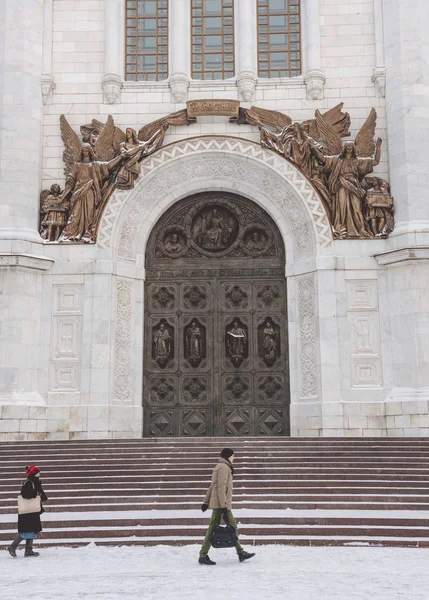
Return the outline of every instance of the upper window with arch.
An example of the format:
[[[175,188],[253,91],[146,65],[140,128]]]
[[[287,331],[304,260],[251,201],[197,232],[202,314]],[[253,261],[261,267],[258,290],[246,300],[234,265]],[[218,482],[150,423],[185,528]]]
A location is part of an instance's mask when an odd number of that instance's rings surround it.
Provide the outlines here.
[[[168,0],[125,0],[126,12],[126,23],[125,80],[130,81],[159,81],[166,80],[168,76]]]
[[[301,74],[300,14],[300,0],[257,0],[258,63],[258,75],[262,78],[295,77]]]
[[[232,78],[235,72],[234,63],[234,0],[191,0],[192,66],[192,78],[198,80],[220,80]]]

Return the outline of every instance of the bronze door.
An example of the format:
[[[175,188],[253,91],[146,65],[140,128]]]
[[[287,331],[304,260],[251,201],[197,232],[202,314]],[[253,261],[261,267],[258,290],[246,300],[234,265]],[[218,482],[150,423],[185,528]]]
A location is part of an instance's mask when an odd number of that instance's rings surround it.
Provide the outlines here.
[[[276,225],[264,211],[249,200],[230,194],[207,193],[185,199],[169,210],[155,227],[149,241],[146,259],[144,377],[144,436],[238,436],[289,435],[289,390],[286,297],[283,244]]]

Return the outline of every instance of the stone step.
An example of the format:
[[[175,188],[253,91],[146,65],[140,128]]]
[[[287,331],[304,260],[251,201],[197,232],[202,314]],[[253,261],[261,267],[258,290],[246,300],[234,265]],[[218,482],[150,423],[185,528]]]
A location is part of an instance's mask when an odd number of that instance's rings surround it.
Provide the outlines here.
[[[40,467],[49,501],[46,506],[43,538],[39,545],[83,545],[93,541],[104,545],[123,544],[183,544],[200,542],[208,522],[208,515],[177,520],[177,511],[190,511],[195,515],[202,501],[221,447],[232,446],[236,453],[234,481],[234,510],[269,511],[288,511],[281,516],[270,518],[258,516],[240,518],[240,531],[245,543],[269,543],[321,545],[346,545],[351,544],[429,546],[429,440],[400,439],[304,439],[280,438],[141,440],[98,440],[94,441],[7,443],[0,444],[1,473],[0,478],[0,544],[6,544],[15,528],[17,494],[24,477],[23,466],[32,463]],[[294,518],[293,513],[299,510],[328,511],[330,518]],[[393,511],[411,511],[412,519],[388,518]],[[358,518],[359,511],[379,510],[377,519]],[[147,511],[154,518],[132,519],[133,511]],[[342,520],[335,518],[336,512],[346,510],[355,511]],[[172,518],[156,518],[157,511],[167,511]],[[66,513],[77,517],[64,519]]]
[[[49,498],[58,497],[66,493],[76,493],[80,496],[86,496],[95,493],[109,493],[113,495],[123,492],[129,494],[139,494],[143,492],[148,495],[158,494],[161,489],[169,495],[178,495],[190,492],[204,496],[209,483],[208,478],[201,481],[174,481],[138,482],[134,480],[129,482],[97,482],[89,483],[85,482],[67,483],[61,482],[55,485],[52,481],[49,486]],[[251,494],[277,493],[283,489],[290,494],[322,494],[328,491],[332,494],[344,493],[361,495],[389,493],[394,484],[387,485],[383,482],[377,482],[319,481],[313,482],[306,480],[300,485],[295,481],[289,481],[281,480],[257,482],[250,480],[234,481],[234,491],[238,493],[245,492]],[[429,495],[429,482],[406,483],[400,482],[394,485],[399,494]],[[14,492],[18,493],[22,482],[12,485],[1,485],[0,499],[10,496]]]
[[[256,522],[263,525],[278,526],[294,526],[345,527],[345,526],[370,528],[374,527],[383,528],[429,528],[429,518],[410,518],[368,517],[364,518],[352,517],[345,518],[329,517],[267,517],[263,516],[251,517],[240,516],[237,520],[240,526],[253,526]],[[166,518],[159,517],[147,518],[122,518],[118,515],[117,519],[104,519],[101,513],[99,518],[93,518],[90,523],[86,520],[50,520],[44,524],[44,530],[59,529],[87,528],[96,530],[103,527],[133,528],[141,526],[146,528],[168,526],[197,526],[206,527],[209,519],[204,513],[199,517],[176,518],[172,517]],[[9,522],[0,522],[0,531],[9,531],[16,522],[12,516]],[[389,511],[384,514],[389,515]]]

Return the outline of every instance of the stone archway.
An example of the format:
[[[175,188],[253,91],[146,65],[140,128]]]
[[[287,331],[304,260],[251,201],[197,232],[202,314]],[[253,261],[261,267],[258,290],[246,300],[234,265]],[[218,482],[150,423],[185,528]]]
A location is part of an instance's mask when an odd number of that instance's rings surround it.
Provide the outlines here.
[[[286,251],[286,267],[288,279],[288,307],[291,395],[291,426],[293,430],[294,404],[303,401],[320,402],[320,380],[317,308],[316,259],[329,260],[333,252],[331,228],[321,201],[310,184],[294,166],[274,153],[250,141],[222,136],[211,136],[184,140],[167,146],[145,160],[141,166],[141,175],[134,190],[127,192],[116,191],[103,214],[97,242],[97,251],[100,259],[113,260],[116,266],[113,315],[115,326],[115,339],[112,357],[113,402],[123,404],[132,402],[136,407],[142,405],[144,328],[142,308],[145,304],[142,285],[145,279],[144,261],[149,236],[157,221],[174,204],[187,196],[208,191],[222,191],[239,194],[261,206],[275,222],[280,232]]]
[[[141,174],[135,188],[129,192],[116,191],[106,208],[102,218],[97,243],[100,248],[113,248],[119,258],[133,260],[142,249],[140,242],[146,243],[151,226],[164,211],[175,202],[189,194],[212,189],[222,189],[239,192],[258,203],[263,204],[267,211],[278,223],[285,242],[289,259],[331,253],[323,249],[332,247],[332,236],[331,227],[322,203],[315,190],[296,167],[270,150],[262,148],[256,143],[236,138],[208,136],[185,140],[169,145],[152,155],[141,164]]]

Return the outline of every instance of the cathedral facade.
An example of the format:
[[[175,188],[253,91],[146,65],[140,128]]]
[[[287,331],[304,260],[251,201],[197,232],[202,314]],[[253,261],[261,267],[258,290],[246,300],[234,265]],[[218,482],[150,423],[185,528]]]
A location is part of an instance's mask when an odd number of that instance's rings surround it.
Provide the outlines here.
[[[422,0],[313,0],[4,0],[0,5],[0,311],[0,440],[208,436],[421,436],[429,434],[429,154],[429,10]]]

